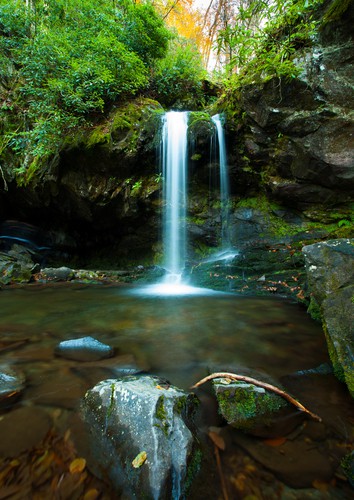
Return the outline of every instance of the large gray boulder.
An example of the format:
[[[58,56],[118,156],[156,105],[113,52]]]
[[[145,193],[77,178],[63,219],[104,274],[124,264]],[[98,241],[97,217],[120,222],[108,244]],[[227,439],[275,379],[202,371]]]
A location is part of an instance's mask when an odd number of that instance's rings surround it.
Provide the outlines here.
[[[198,401],[194,395],[185,393],[177,388],[163,382],[159,378],[150,376],[128,376],[121,378],[102,381],[86,393],[81,410],[81,417],[84,423],[90,430],[90,451],[95,460],[94,467],[97,473],[104,477],[108,477],[118,492],[122,491],[127,498],[165,499],[175,499],[184,498],[191,484],[202,454],[197,447],[192,431],[192,417]]]
[[[333,363],[334,371],[338,378],[346,383],[350,392],[354,398],[354,305],[353,301],[354,291],[354,239],[337,239],[305,246],[303,252],[305,259],[308,283],[311,294],[312,308],[318,307],[322,319],[332,363]]]

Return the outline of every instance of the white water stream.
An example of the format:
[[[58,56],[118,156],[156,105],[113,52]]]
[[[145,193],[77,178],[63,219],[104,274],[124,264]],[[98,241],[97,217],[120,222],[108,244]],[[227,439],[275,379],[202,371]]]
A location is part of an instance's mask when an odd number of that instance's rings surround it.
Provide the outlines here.
[[[173,111],[165,113],[164,118],[162,144],[162,167],[164,184],[163,193],[164,201],[165,205],[163,223],[163,243],[165,259],[164,266],[169,272],[169,282],[176,283],[180,282],[180,277],[185,265],[186,253],[186,193],[187,171],[187,142],[188,112],[178,112]]]

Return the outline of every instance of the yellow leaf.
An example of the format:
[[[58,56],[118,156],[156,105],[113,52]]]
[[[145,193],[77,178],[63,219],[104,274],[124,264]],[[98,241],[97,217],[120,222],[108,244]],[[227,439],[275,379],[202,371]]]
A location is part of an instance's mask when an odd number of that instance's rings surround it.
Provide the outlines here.
[[[69,466],[70,473],[73,474],[78,472],[82,472],[85,469],[86,465],[86,460],[83,458],[77,458],[72,461]]]
[[[147,458],[147,453],[144,451],[143,451],[139,453],[132,462],[132,466],[135,468],[138,468],[142,466],[146,460]]]
[[[93,489],[88,490],[85,494],[83,498],[83,500],[95,500],[99,497],[99,493],[100,494],[98,490],[93,488]]]

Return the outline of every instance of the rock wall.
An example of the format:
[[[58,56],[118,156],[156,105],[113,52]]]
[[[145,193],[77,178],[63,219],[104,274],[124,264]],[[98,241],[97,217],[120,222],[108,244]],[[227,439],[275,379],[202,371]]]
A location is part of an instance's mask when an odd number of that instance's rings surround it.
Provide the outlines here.
[[[240,98],[240,118],[230,125],[236,132],[231,132],[229,141],[235,145],[233,153],[237,161],[234,171],[234,183],[237,187],[237,178],[248,177],[251,189],[261,183],[269,196],[290,207],[305,211],[311,217],[314,207],[332,207],[352,200],[354,193],[354,166],[353,143],[354,126],[353,109],[354,102],[353,85],[354,64],[353,51],[353,32],[354,4],[350,2],[341,19],[323,25],[318,38],[309,52],[300,56],[297,63],[303,67],[301,75],[289,81],[274,78],[262,87],[248,86],[242,90]]]
[[[312,304],[312,310],[318,309],[323,321],[323,325],[326,336],[329,352],[335,373],[339,379],[346,383],[350,392],[354,398],[354,292],[354,239],[342,239],[338,240],[332,240],[303,247],[306,264],[306,269]]]

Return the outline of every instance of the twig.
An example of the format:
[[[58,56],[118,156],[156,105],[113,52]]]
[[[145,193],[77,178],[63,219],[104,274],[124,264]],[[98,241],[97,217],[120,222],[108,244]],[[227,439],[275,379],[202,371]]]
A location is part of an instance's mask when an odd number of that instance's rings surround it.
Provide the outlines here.
[[[229,498],[226,487],[225,480],[222,469],[219,450],[217,446],[214,443],[214,451],[216,459],[217,468],[221,484],[222,491],[224,500],[229,500]]]
[[[247,376],[240,375],[232,373],[224,372],[218,372],[209,375],[196,383],[195,385],[191,387],[192,389],[196,388],[205,383],[213,379],[220,378],[226,378],[232,380],[243,381],[271,391],[277,394],[282,397],[295,406],[300,410],[308,414],[315,420],[320,422],[323,420],[319,416],[313,413],[287,393],[279,388],[272,385]]]

